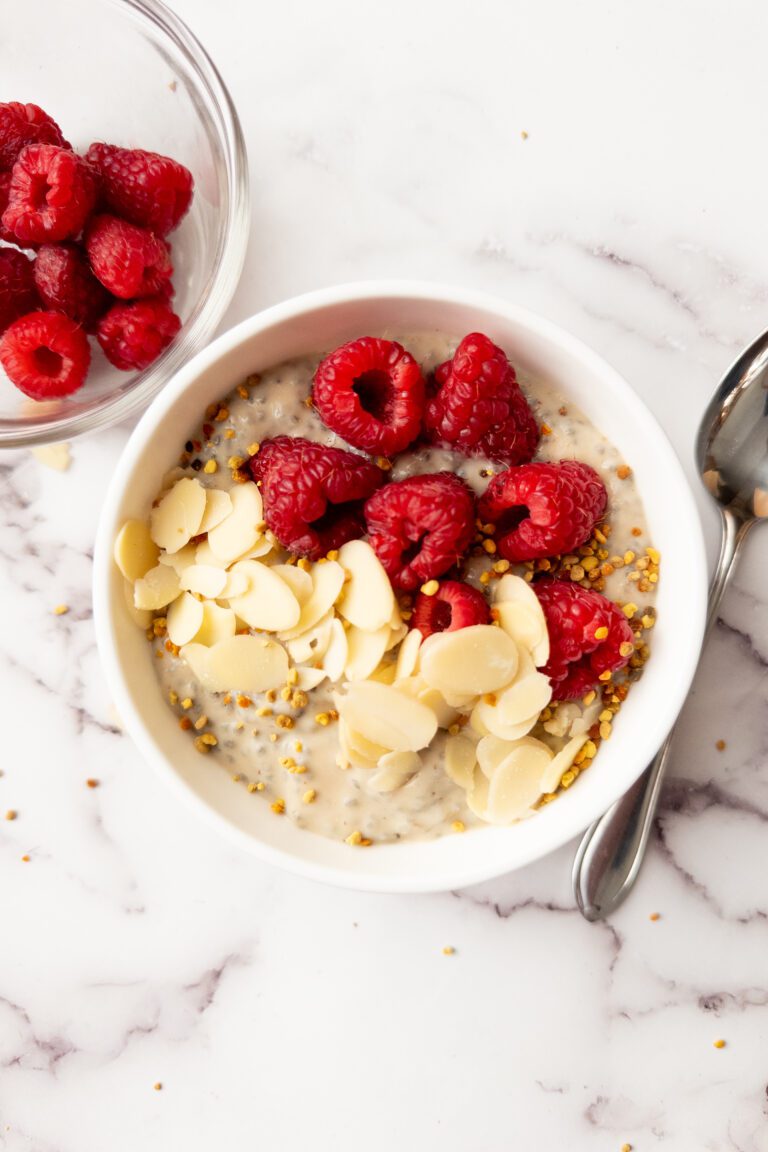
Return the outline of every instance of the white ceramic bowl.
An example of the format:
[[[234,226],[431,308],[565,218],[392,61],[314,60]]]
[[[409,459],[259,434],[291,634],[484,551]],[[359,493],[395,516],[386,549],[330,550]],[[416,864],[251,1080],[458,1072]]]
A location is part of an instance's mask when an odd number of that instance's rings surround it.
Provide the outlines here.
[[[97,635],[103,664],[116,707],[137,747],[165,782],[232,841],[268,861],[306,876],[347,887],[394,892],[445,891],[506,873],[558,847],[586,827],[630,786],[657,750],[682,705],[694,673],[703,633],[706,593],[706,566],[699,517],[680,464],[663,432],[627,383],[595,353],[549,322],[501,299],[430,284],[375,281],[318,291],[268,309],[225,334],[181,369],[141,419],[121,458],[108,491],[96,542],[94,596]],[[356,849],[309,833],[273,816],[267,805],[252,802],[195,750],[156,686],[151,647],[126,613],[120,577],[111,557],[114,538],[125,518],[146,516],[161,481],[208,404],[222,397],[246,376],[297,355],[329,349],[353,337],[385,329],[436,329],[459,336],[480,329],[502,346],[519,369],[557,383],[620,450],[633,468],[644,503],[652,538],[664,557],[651,659],[593,767],[569,790],[527,822],[507,828],[488,828],[433,841]]]

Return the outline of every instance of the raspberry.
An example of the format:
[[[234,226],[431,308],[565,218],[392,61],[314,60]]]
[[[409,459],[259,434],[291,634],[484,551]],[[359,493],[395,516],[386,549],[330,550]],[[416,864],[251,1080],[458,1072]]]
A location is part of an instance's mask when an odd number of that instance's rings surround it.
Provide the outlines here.
[[[33,266],[30,260],[22,253],[15,249],[7,248],[0,248],[0,334],[4,331],[13,321],[40,306],[35,289]]]
[[[36,105],[11,102],[0,104],[0,171],[11,169],[22,149],[30,144],[48,144],[69,147],[55,121]]]
[[[508,469],[494,477],[480,501],[478,511],[482,520],[495,523],[497,530],[496,541],[501,555],[514,563],[570,552],[586,541],[605,511],[607,500],[606,490],[598,474],[586,464],[576,461],[565,461],[557,463],[534,463]]]
[[[97,189],[95,176],[89,165],[73,152],[50,144],[34,144],[23,149],[12,169],[8,203],[2,218],[3,226],[14,234],[17,243],[26,244],[51,243],[78,236],[94,206]]]
[[[59,245],[44,245],[38,251],[34,265],[34,281],[44,308],[62,312],[81,325],[89,332],[93,332],[97,321],[109,307],[111,297],[93,275],[86,259],[80,248],[70,243]]]
[[[11,172],[0,172],[0,241],[15,245],[18,243],[14,233],[7,229],[2,224],[2,217],[8,205],[8,201],[10,190]]]
[[[67,396],[79,389],[85,381],[90,361],[90,351],[87,337],[81,327],[69,318],[57,312],[41,311],[26,315],[14,321],[0,337],[0,363],[11,381],[25,394],[36,400],[43,400]]]
[[[467,485],[453,473],[441,472],[416,476],[390,483],[365,503],[365,519],[371,543],[394,586],[400,590],[411,591],[424,582],[445,572],[460,560],[473,539],[475,514],[474,497]]]
[[[601,673],[615,672],[626,666],[634,650],[632,629],[620,608],[601,594],[567,581],[545,578],[533,585],[545,615],[550,641],[550,656],[542,671],[551,680],[554,700],[577,699],[599,684]]]
[[[163,296],[153,296],[129,303],[117,303],[99,320],[96,331],[97,339],[106,356],[113,365],[122,370],[143,369],[153,362],[168,345],[181,327],[181,322]]]
[[[313,384],[313,398],[316,409],[327,426],[357,448],[370,453],[390,456],[405,449],[419,434],[425,401],[425,384],[419,365],[399,343],[372,337],[364,337],[339,347],[322,361],[316,371]]]
[[[481,333],[472,333],[461,341],[452,359],[440,365],[433,376],[438,389],[426,405],[425,428],[428,439],[469,455],[479,455],[508,464],[522,464],[533,457],[539,438],[539,430],[526,400],[517,383],[514,370],[502,350]]]
[[[251,458],[250,467],[254,480],[261,485],[265,517],[268,527],[284,547],[297,554],[315,560],[348,541],[364,535],[362,503],[383,481],[383,473],[377,466],[355,454],[297,437],[279,436],[263,442],[257,455]]]
[[[421,632],[424,639],[435,633],[445,631],[453,631],[469,626],[488,623],[490,616],[488,604],[484,596],[476,589],[460,581],[449,580],[442,583],[436,593],[429,597],[421,591],[416,599],[410,624]]]
[[[85,237],[86,248],[94,274],[112,294],[122,299],[127,299],[155,294],[162,290],[173,271],[170,259],[170,246],[154,233],[107,214],[94,217],[90,224]]]
[[[159,235],[164,236],[176,227],[189,208],[193,193],[193,178],[188,169],[174,160],[159,154],[139,149],[126,149],[103,143],[93,143],[88,150],[86,158],[100,175],[103,199],[108,208],[117,215],[133,223],[147,228]]]

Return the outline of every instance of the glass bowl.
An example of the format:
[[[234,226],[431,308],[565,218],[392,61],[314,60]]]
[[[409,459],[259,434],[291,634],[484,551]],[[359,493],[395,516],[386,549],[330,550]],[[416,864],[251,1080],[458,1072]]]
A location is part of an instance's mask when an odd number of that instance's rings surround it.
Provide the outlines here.
[[[37,103],[53,116],[77,151],[97,140],[164,153],[186,165],[194,176],[195,192],[190,211],[170,238],[173,250],[175,307],[183,322],[181,330],[163,354],[144,371],[128,373],[112,368],[93,339],[91,368],[84,387],[69,398],[35,403],[16,389],[0,370],[0,447],[29,446],[58,441],[119,422],[143,409],[180,367],[210,339],[233,294],[243,265],[249,225],[247,156],[238,117],[224,83],[206,52],[182,21],[158,0],[36,0],[33,20],[7,21],[3,33],[1,99]]]

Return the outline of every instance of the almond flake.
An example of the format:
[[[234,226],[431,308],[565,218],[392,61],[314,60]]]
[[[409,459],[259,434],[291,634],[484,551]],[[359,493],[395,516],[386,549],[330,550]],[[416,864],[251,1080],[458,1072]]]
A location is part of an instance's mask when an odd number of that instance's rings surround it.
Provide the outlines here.
[[[389,752],[380,758],[377,769],[371,776],[368,782],[371,788],[378,792],[384,793],[393,791],[403,786],[422,768],[422,762],[417,752]]]
[[[285,642],[292,659],[296,664],[313,663],[322,660],[329,646],[332,634],[333,617],[329,612],[311,628],[294,639]]]
[[[227,574],[225,570],[215,566],[194,564],[184,569],[181,574],[179,582],[181,588],[187,591],[197,593],[208,599],[215,599],[221,595],[227,581]]]
[[[473,730],[483,737],[491,735],[507,742],[517,740],[527,735],[535,725],[539,716],[539,711],[516,722],[505,721],[498,708],[490,705],[486,701],[481,699],[471,713],[471,726]]]
[[[419,651],[422,640],[422,633],[417,629],[412,629],[402,642],[397,658],[396,675],[397,680],[409,677],[415,672],[418,663]]]
[[[152,613],[146,609],[140,609],[135,606],[134,599],[134,584],[130,581],[124,579],[123,586],[124,600],[130,616],[132,620],[137,626],[143,630],[147,629],[151,623],[152,619]]]
[[[444,769],[449,778],[462,788],[467,789],[471,787],[474,776],[474,771],[477,760],[477,752],[475,744],[464,736],[450,736],[446,739],[445,750]]]
[[[390,621],[395,604],[394,593],[385,571],[372,547],[364,540],[352,540],[343,545],[339,552],[339,563],[350,577],[344,586],[343,595],[338,604],[338,612],[353,625],[367,631],[377,631]]]
[[[325,670],[307,666],[302,666],[297,669],[297,678],[296,687],[301,690],[306,691],[311,691],[326,679],[328,674]]]
[[[295,565],[279,564],[272,566],[272,571],[287,583],[301,607],[307,602],[312,593],[313,583],[311,574]]]
[[[231,562],[242,556],[260,540],[262,534],[259,526],[263,519],[263,504],[261,494],[255,483],[250,481],[236,486],[230,492],[232,511],[208,533],[208,542],[213,552],[223,560]]]
[[[236,631],[236,620],[235,613],[229,608],[222,607],[210,601],[204,601],[203,606],[203,619],[199,630],[192,639],[197,643],[210,648],[224,640],[234,636]]]
[[[197,555],[197,547],[194,543],[190,542],[177,552],[172,554],[161,552],[159,556],[159,563],[172,567],[180,577],[185,569],[198,562]]]
[[[150,514],[150,528],[151,536],[155,543],[169,553],[178,552],[197,533],[204,514],[206,502],[206,492],[198,480],[186,477],[178,480],[162,498],[159,504]]]
[[[146,572],[145,576],[137,580],[134,585],[134,606],[141,609],[158,610],[169,604],[179,595],[180,589],[178,576],[174,570],[168,566],[158,565]]]
[[[502,628],[510,631],[505,622],[505,616],[512,629],[518,628],[540,637],[532,645],[531,650],[536,667],[542,667],[549,658],[549,639],[545,616],[537,596],[531,585],[519,577],[512,574],[506,574],[497,582],[494,592],[494,602],[501,610],[499,617]],[[538,630],[532,623],[523,624],[523,619],[517,611],[510,612],[502,606],[512,604],[526,610],[538,623]],[[510,632],[519,643],[525,643],[523,635],[518,636],[515,630]]]
[[[401,622],[399,626],[394,629],[389,625],[389,634],[386,647],[386,651],[390,651],[403,641],[407,637],[409,630],[408,626],[405,622]]]
[[[180,652],[180,656],[189,666],[195,678],[199,683],[204,684],[207,671],[207,665],[210,648],[195,642],[191,642],[181,647]],[[189,703],[191,707],[191,701]]]
[[[487,812],[489,781],[477,766],[473,774],[472,782],[466,793],[467,805],[473,813],[483,820],[488,820]]]
[[[518,646],[502,629],[487,625],[475,625],[452,632],[443,632],[429,637],[421,647],[420,671],[430,685],[444,693],[458,694],[471,693],[478,695],[497,691],[512,680],[518,668]]]
[[[338,732],[339,742],[343,757],[348,765],[367,769],[375,768],[382,757],[387,754],[388,749],[369,740],[360,733],[351,728],[342,718],[339,723]]]
[[[249,585],[248,577],[244,572],[230,570],[226,572],[226,580],[223,588],[218,598],[228,600],[234,597],[240,596],[247,592]]]
[[[204,609],[203,604],[186,591],[171,604],[167,614],[167,629],[168,637],[174,645],[181,647],[191,642],[199,631],[203,623]]]
[[[194,562],[199,565],[217,567],[222,568],[224,571],[228,566],[228,562],[214,554],[207,539],[206,539],[197,544]]]
[[[233,507],[232,500],[229,493],[221,489],[213,488],[205,488],[206,502],[203,517],[198,528],[197,534],[208,533],[226,518],[231,512]]]
[[[148,525],[144,521],[128,520],[123,525],[114,543],[114,559],[123,576],[132,581],[138,580],[158,564],[159,550],[151,538]]]
[[[334,618],[331,623],[331,627],[328,645],[322,659],[323,671],[333,683],[342,678],[347,663],[348,651],[347,635],[340,619]]]
[[[367,739],[394,751],[417,751],[429,745],[437,730],[437,721],[433,712],[423,704],[387,685],[368,680],[348,684],[346,694],[335,696],[337,710],[351,727]]]
[[[244,573],[248,580],[248,589],[244,594],[230,599],[230,605],[240,618],[251,627],[274,632],[293,627],[299,619],[301,609],[297,599],[287,583],[274,573],[269,566],[256,560],[245,560],[235,564],[232,571]]]
[[[68,470],[71,460],[68,441],[35,446],[31,448],[31,454],[41,463],[51,469],[62,472]]]
[[[540,781],[541,793],[552,793],[556,790],[564,773],[572,766],[575,758],[588,739],[588,732],[584,732],[570,740],[557,755],[556,754],[546,767]]]
[[[551,751],[544,745],[537,741],[531,739],[521,742],[497,768],[489,784],[487,806],[487,819],[494,824],[508,824],[527,815],[541,794],[541,775],[552,757]]]
[[[376,631],[368,631],[353,625],[346,632],[348,651],[345,671],[347,679],[351,681],[364,680],[370,676],[382,660],[390,634],[389,622],[386,623]]]
[[[276,688],[285,683],[288,670],[288,658],[285,650],[279,643],[262,636],[235,635],[214,645],[209,649],[201,679],[204,686],[214,691],[236,690],[249,693],[261,692]]]
[[[282,632],[281,639],[292,640],[316,625],[321,618],[326,615],[333,606],[341,591],[344,583],[344,569],[336,561],[327,561],[326,563],[313,565],[310,571],[313,583],[312,592],[309,598],[301,607],[301,614],[295,626]]]

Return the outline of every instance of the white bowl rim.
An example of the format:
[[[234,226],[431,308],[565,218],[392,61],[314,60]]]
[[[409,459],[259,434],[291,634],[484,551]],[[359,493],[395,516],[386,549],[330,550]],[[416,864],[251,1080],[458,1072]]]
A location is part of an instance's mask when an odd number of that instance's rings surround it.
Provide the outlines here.
[[[677,653],[674,683],[648,726],[651,732],[634,778],[638,777],[672,727],[685,700],[698,664],[706,617],[707,569],[703,532],[697,506],[679,460],[667,436],[637,393],[611,365],[575,336],[536,313],[491,293],[420,280],[364,280],[320,288],[291,298],[260,311],[224,333],[180,369],[139,420],[126,445],[108,487],[97,530],[94,555],[93,604],[98,648],[107,683],[124,726],[146,761],[175,793],[229,840],[268,863],[303,877],[348,889],[393,893],[419,893],[455,890],[511,872],[548,854],[581,832],[620,797],[632,781],[607,783],[598,804],[579,801],[579,789],[573,791],[567,831],[542,821],[541,837],[523,853],[512,839],[507,863],[484,861],[481,852],[473,865],[427,878],[407,872],[367,872],[358,865],[369,852],[386,852],[392,847],[385,845],[353,853],[357,865],[349,870],[302,859],[263,842],[233,824],[198,796],[165,758],[132,702],[113,635],[110,606],[110,579],[117,518],[124,491],[147,438],[194,380],[237,346],[282,323],[324,307],[369,300],[422,301],[473,308],[518,323],[577,358],[598,375],[610,381],[630,416],[642,422],[655,438],[657,451],[680,482],[674,494],[687,542],[691,576],[687,612],[692,623],[689,646]]]

